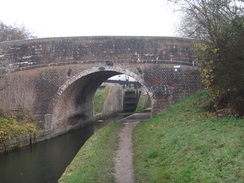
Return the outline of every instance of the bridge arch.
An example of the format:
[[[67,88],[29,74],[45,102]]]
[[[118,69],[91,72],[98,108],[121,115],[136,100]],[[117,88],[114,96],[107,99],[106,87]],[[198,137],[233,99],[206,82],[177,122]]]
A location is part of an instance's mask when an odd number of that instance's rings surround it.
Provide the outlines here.
[[[151,96],[150,92],[145,84],[144,80],[140,76],[129,69],[125,69],[120,67],[113,67],[106,66],[102,67],[94,67],[90,69],[81,72],[69,78],[59,89],[56,93],[49,107],[49,111],[52,111],[52,117],[50,127],[55,130],[63,130],[69,128],[70,125],[79,125],[92,119],[93,119],[93,98],[96,91],[99,86],[110,77],[121,74],[125,74],[133,78],[139,82],[142,86],[145,91]]]
[[[54,128],[60,129],[60,133],[65,132],[66,123],[62,123],[68,118],[70,119],[80,117],[89,119],[92,115],[91,108],[83,113],[84,106],[88,107],[93,105],[83,101],[93,101],[85,96],[93,97],[95,90],[106,78],[120,73],[124,73],[134,78],[142,84],[150,96],[151,100],[152,115],[159,113],[170,105],[183,98],[201,89],[200,75],[191,49],[192,39],[168,37],[111,37],[79,37],[53,38],[18,41],[0,43],[0,66],[7,72],[0,79],[0,104],[3,111],[10,112],[20,106],[28,110],[36,118],[39,125],[45,131],[44,138],[55,135]],[[66,73],[72,68],[72,74]],[[94,86],[88,83],[93,81]],[[71,127],[74,126],[70,120]],[[83,96],[84,92],[88,94]],[[61,129],[63,124],[64,130]]]

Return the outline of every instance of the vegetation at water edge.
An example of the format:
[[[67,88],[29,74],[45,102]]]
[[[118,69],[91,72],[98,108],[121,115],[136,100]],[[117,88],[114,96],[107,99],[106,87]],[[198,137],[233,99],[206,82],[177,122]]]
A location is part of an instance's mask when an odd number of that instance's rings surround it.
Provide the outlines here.
[[[103,106],[104,103],[108,95],[110,88],[109,86],[106,86],[105,89],[100,89],[99,87],[96,91],[94,98],[94,113],[97,114],[102,112]]]
[[[0,143],[4,143],[5,141],[14,140],[20,140],[21,137],[26,135],[30,135],[31,134],[36,133],[38,128],[33,117],[30,115],[28,111],[23,109],[24,108],[17,108],[13,113],[9,114],[3,114],[3,112],[1,112],[0,117]]]

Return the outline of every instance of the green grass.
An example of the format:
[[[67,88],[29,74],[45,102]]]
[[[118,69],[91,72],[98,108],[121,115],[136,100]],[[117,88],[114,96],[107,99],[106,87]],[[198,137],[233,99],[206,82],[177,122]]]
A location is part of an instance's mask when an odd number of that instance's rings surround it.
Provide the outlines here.
[[[62,176],[59,181],[61,183],[111,183],[115,182],[113,175],[114,167],[113,157],[114,157],[118,142],[118,132],[122,125],[121,123],[115,122],[101,129],[94,134],[85,144],[80,150],[75,157]]]
[[[108,95],[110,89],[111,88],[107,86],[107,87],[104,88],[106,89],[97,89],[97,90],[94,97],[94,113],[97,114],[102,112],[103,106],[104,103]]]
[[[244,143],[244,119],[225,118],[219,119],[214,117],[210,118],[206,117],[205,110],[207,106],[208,96],[203,92],[187,98],[170,107],[162,113],[145,122],[141,122],[136,128],[133,135],[135,176],[137,183],[154,183],[169,182],[182,183],[186,182],[219,183],[232,183],[244,182],[244,155],[243,151]],[[113,157],[117,148],[118,138],[118,133],[122,123],[114,123],[100,130],[88,140],[78,153],[61,178],[58,182],[71,183],[102,183],[106,182],[111,183],[115,182],[113,175],[114,167]]]
[[[142,183],[181,182],[228,182],[232,183],[244,182],[244,155],[243,151],[244,147],[244,119],[225,118],[219,119],[214,117],[208,118],[204,115],[205,101],[207,101],[207,94],[203,92],[179,102],[160,114],[145,122],[140,123],[136,128],[133,136],[134,154],[134,162],[136,178],[136,182]]]

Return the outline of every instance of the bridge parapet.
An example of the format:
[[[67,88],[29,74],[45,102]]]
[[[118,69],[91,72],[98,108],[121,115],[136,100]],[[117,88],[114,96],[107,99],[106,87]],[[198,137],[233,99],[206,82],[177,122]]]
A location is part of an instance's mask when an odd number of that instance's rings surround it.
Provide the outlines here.
[[[87,63],[100,62],[104,62],[108,65],[112,65],[115,63],[171,63],[192,64],[193,60],[193,56],[190,48],[190,44],[194,40],[181,38],[163,37],[70,37],[68,38],[59,38],[39,39],[20,41],[6,42],[0,43],[0,63],[2,67],[10,69],[28,67],[40,65],[57,64]]]

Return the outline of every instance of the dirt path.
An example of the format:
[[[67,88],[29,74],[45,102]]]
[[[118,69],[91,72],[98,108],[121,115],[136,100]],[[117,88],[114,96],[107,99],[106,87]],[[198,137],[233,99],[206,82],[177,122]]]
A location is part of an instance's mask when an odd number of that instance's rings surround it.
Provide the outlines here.
[[[134,173],[133,162],[132,141],[132,134],[134,129],[139,122],[145,119],[147,119],[151,117],[147,114],[137,115],[137,114],[127,118],[123,121],[124,125],[124,126],[121,130],[119,136],[120,137],[119,146],[114,159],[115,165],[115,178],[117,183],[134,183]]]

